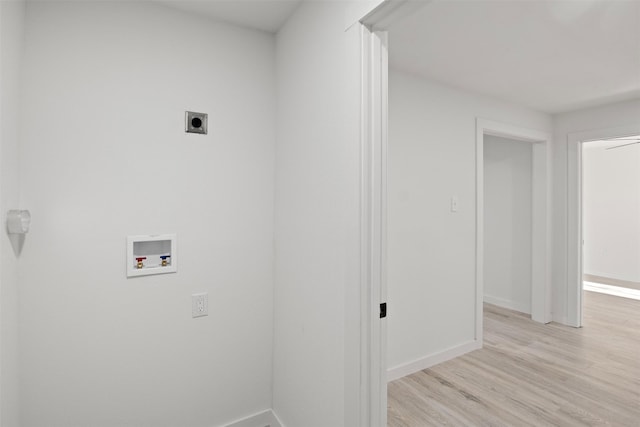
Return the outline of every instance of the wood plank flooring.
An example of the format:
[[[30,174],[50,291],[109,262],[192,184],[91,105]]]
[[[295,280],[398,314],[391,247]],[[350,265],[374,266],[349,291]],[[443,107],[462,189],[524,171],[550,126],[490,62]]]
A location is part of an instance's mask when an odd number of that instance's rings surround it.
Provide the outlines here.
[[[578,329],[555,324],[543,325],[533,322],[526,315],[486,304],[484,317],[485,341],[482,349],[392,382],[388,384],[388,427],[467,426],[602,426],[640,427],[640,301],[585,291],[584,314],[584,328]]]

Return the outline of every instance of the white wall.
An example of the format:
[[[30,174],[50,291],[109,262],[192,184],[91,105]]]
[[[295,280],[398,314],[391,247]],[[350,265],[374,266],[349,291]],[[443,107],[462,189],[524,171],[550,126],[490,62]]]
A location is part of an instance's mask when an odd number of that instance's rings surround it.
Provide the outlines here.
[[[146,2],[33,2],[27,7],[27,40],[21,176],[23,206],[32,210],[32,229],[25,243],[20,269],[20,313],[22,426],[216,426],[271,407],[275,116],[275,41],[272,35],[221,24]],[[179,273],[129,279],[125,277],[125,239],[128,234],[178,233]],[[184,111],[188,109],[209,113],[209,136],[184,134]],[[191,293],[209,292],[209,317],[191,319]]]
[[[583,236],[584,240],[583,253],[583,273],[628,281],[640,282],[640,144],[608,150],[599,143],[584,143],[582,159],[583,171]]]
[[[4,226],[6,210],[19,208],[18,144],[20,131],[18,125],[22,75],[25,1],[0,1],[0,214],[2,221],[0,236],[0,412],[0,424],[4,427],[19,426],[18,387],[19,357],[18,344],[18,266],[17,257]],[[19,239],[13,239],[14,243],[19,244]]]
[[[548,115],[485,97],[464,92],[392,70],[390,74],[389,184],[388,277],[389,308],[388,329],[388,365],[390,369],[402,371],[405,366],[426,366],[445,351],[457,348],[474,341],[475,321],[475,157],[476,117],[483,118],[531,129],[551,131],[551,119]],[[459,213],[450,213],[450,197],[456,195],[459,199]]]
[[[484,301],[526,313],[531,313],[532,234],[532,143],[513,140],[485,135],[484,142]]]
[[[554,320],[561,322],[566,322],[568,310],[567,303],[567,232],[567,199],[568,185],[575,185],[576,177],[568,177],[567,168],[567,140],[570,133],[582,132],[640,124],[640,99],[631,101],[619,103],[562,114],[554,116],[553,172],[553,246],[552,250],[553,256],[552,281],[553,289],[553,312]]]
[[[278,114],[278,142],[276,162],[276,264],[273,408],[285,426],[357,426],[359,381],[359,340],[351,338],[359,327],[359,316],[354,309],[345,311],[345,307],[357,308],[359,304],[357,292],[359,284],[359,71],[359,34],[356,26],[345,32],[344,18],[349,4],[345,2],[304,2],[277,36]]]

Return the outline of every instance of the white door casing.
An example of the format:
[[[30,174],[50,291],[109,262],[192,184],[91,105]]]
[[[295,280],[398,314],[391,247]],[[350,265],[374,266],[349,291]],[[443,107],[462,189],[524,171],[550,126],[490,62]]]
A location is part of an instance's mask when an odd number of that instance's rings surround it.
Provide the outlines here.
[[[387,368],[386,364],[387,344],[386,320],[380,318],[380,303],[386,303],[386,205],[388,102],[388,46],[386,29],[394,22],[424,6],[431,1],[386,0],[360,20],[361,32],[361,97],[361,238],[360,325],[360,408],[359,427],[385,427],[387,423]]]
[[[484,135],[491,135],[533,143],[532,188],[532,262],[531,295],[531,316],[533,320],[542,323],[548,323],[552,320],[550,278],[550,233],[551,221],[550,200],[551,196],[550,185],[550,156],[549,147],[552,135],[540,131],[527,129],[503,123],[478,118],[476,122],[476,314],[476,340],[482,341],[483,311],[483,301],[484,287],[483,283],[484,265]]]
[[[361,376],[364,380],[362,394],[366,401],[362,407],[361,426],[386,426],[386,321],[380,318],[380,304],[386,301],[386,207],[387,81],[386,32],[378,32],[362,26],[362,44],[363,82],[363,105],[361,159],[361,207],[361,244],[363,248],[361,262],[361,306],[362,322],[361,345],[366,354],[361,365]]]
[[[576,327],[582,327],[582,285],[583,263],[582,196],[582,143],[598,140],[636,135],[640,134],[640,124],[571,133],[567,134],[567,265],[567,269],[566,324]]]

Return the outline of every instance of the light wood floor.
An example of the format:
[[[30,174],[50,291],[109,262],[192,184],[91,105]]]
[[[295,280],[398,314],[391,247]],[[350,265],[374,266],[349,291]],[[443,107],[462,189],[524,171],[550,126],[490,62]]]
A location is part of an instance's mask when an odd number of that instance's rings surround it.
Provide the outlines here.
[[[585,292],[584,313],[584,328],[578,329],[555,324],[543,325],[533,322],[523,314],[485,304],[485,341],[482,349],[389,383],[388,388],[388,427],[421,426],[640,426],[640,301],[589,292]]]

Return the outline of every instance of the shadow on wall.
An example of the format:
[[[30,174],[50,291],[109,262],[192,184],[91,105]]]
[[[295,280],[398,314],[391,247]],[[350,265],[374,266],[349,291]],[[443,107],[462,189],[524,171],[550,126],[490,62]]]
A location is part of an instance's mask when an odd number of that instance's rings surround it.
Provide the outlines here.
[[[9,233],[7,229],[7,235],[10,242],[12,246],[14,253],[17,257],[19,257],[22,251],[24,244],[26,234],[17,234]]]

